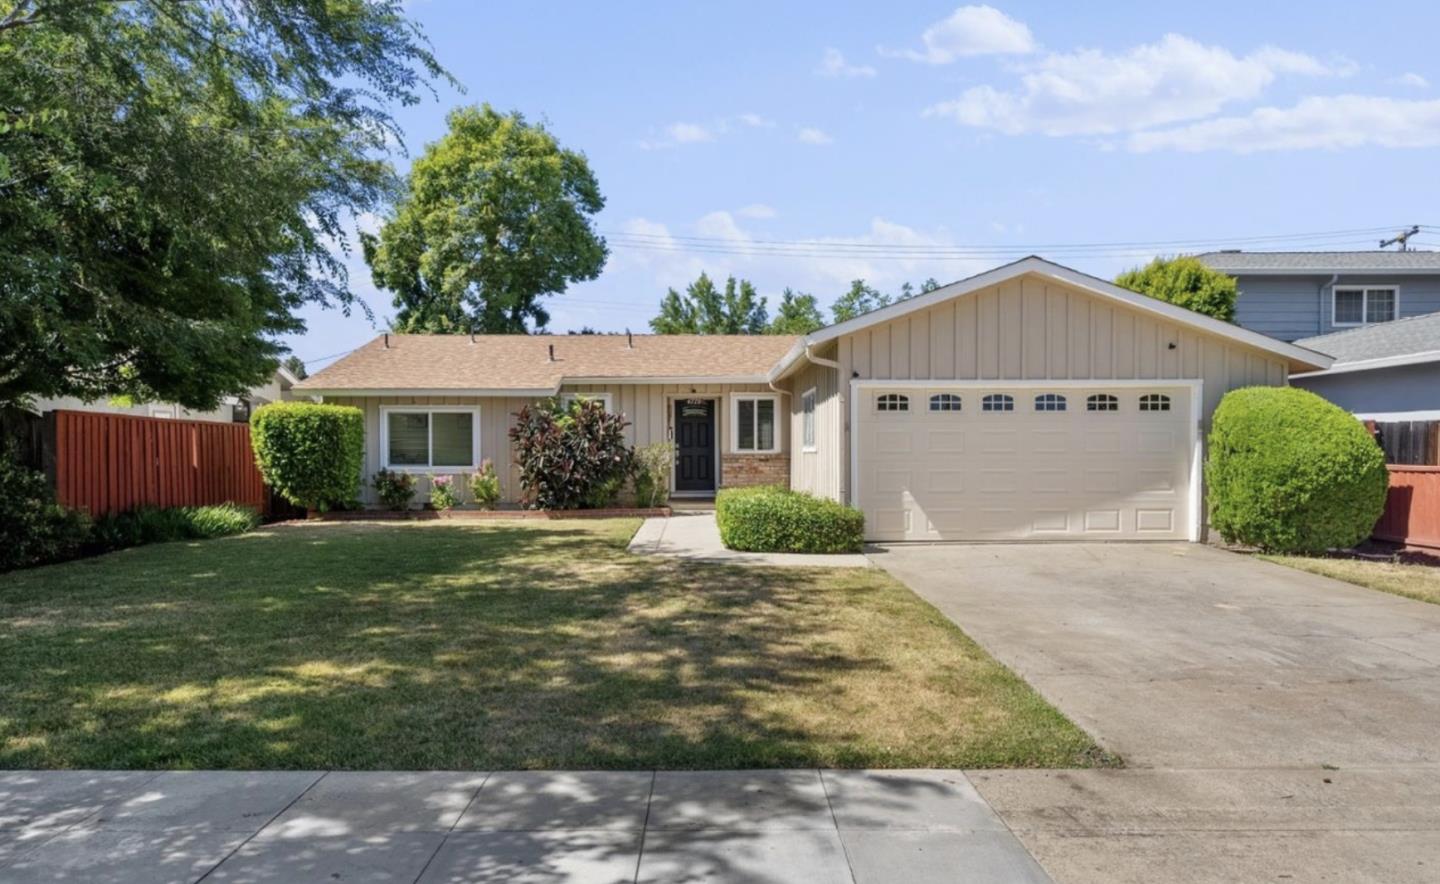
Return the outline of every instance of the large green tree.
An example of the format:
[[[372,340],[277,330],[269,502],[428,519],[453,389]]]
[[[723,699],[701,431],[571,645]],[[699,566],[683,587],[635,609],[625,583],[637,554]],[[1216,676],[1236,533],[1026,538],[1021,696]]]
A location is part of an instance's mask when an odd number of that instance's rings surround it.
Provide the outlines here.
[[[563,292],[570,283],[598,277],[607,257],[606,241],[595,232],[592,217],[604,207],[604,198],[583,154],[563,148],[545,126],[529,123],[518,113],[501,113],[488,106],[458,108],[448,116],[449,132],[413,163],[407,191],[377,236],[364,236],[364,252],[378,286],[394,294],[396,330],[437,333],[523,333],[549,324],[543,298]]]
[[[852,280],[850,288],[831,305],[832,316],[835,323],[843,322],[891,303],[891,297],[870,286],[862,279]]]
[[[398,0],[91,0],[0,0],[0,341],[0,405],[51,396],[162,398],[203,410],[268,378],[283,351],[275,337],[304,329],[294,312],[306,302],[347,307],[355,301],[331,246],[343,239],[349,213],[378,210],[394,180],[384,157],[400,135],[385,108],[415,102],[431,78],[445,76]]]
[[[1233,322],[1238,289],[1235,278],[1210,268],[1194,257],[1178,257],[1170,259],[1155,258],[1146,266],[1121,273],[1115,280],[1117,285],[1227,322]]]
[[[795,292],[787,287],[783,292],[774,318],[766,330],[771,334],[804,335],[823,327],[826,323],[813,295]]]
[[[683,295],[671,287],[662,300],[659,314],[649,322],[652,330],[659,334],[761,334],[766,331],[768,318],[765,299],[759,296],[750,281],[728,276],[722,292],[704,272],[688,286]]]

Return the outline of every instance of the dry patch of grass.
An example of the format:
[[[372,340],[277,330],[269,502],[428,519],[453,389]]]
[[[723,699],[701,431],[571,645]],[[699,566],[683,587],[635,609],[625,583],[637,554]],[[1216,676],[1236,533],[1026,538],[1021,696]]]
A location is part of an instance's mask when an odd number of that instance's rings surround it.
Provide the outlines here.
[[[1261,557],[1270,561],[1377,590],[1440,605],[1440,567],[1424,564],[1413,564],[1350,558],[1265,555]]]
[[[877,569],[754,569],[686,564],[630,556],[623,550],[636,521],[530,523],[335,523],[278,527],[242,537],[131,549],[103,557],[6,575],[0,587],[0,767],[403,769],[1076,766],[1109,761],[1089,738],[916,595]]]

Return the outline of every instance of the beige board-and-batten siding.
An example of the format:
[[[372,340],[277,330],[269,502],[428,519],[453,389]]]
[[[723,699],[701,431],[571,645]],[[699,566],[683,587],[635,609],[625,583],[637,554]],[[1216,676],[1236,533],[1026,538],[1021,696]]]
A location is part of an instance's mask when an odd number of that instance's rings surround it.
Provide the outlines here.
[[[791,423],[799,433],[798,396],[812,385],[823,391],[825,375],[833,379],[830,398],[817,397],[817,428],[820,447],[835,446],[837,456],[804,458],[791,469],[794,487],[843,500],[848,499],[851,434],[848,427],[850,380],[907,380],[1180,379],[1203,381],[1202,431],[1225,391],[1251,385],[1285,385],[1288,373],[1286,361],[1270,353],[1161,318],[1040,276],[1025,276],[843,336],[815,353],[839,362],[839,371],[812,365],[789,380],[797,400]]]
[[[418,396],[349,397],[330,394],[324,398],[327,403],[357,407],[365,414],[365,452],[361,501],[370,504],[378,502],[369,481],[383,466],[380,438],[381,407],[386,406],[478,407],[480,411],[480,458],[492,459],[501,481],[503,501],[514,502],[521,496],[519,473],[513,462],[509,431],[517,412],[535,399],[528,397]],[[716,429],[722,457],[731,456],[729,398],[734,393],[776,393],[764,384],[595,384],[575,383],[562,386],[562,393],[610,393],[612,409],[623,413],[631,425],[626,429],[627,441],[636,447],[669,438],[670,420],[674,400],[692,396],[717,399],[719,408]],[[780,421],[783,453],[788,455],[790,435],[786,421]],[[417,502],[428,494],[428,482],[421,476],[417,488]],[[784,415],[788,397],[780,395],[777,412]],[[436,468],[433,473],[457,473],[454,469]]]

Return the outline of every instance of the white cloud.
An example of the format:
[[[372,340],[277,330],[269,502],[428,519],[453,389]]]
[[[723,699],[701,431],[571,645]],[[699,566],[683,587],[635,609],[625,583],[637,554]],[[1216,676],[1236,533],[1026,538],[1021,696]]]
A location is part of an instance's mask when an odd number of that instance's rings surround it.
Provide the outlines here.
[[[816,73],[822,76],[836,78],[873,78],[878,73],[874,67],[867,65],[855,65],[848,63],[840,49],[828,48],[824,52],[821,63],[816,69]]]
[[[931,64],[947,64],[963,57],[1002,54],[1027,54],[1035,51],[1036,45],[1028,26],[987,5],[958,7],[948,18],[936,23],[924,31],[921,37],[924,49],[891,50],[880,47],[881,54],[905,58]]]
[[[813,145],[826,145],[832,143],[833,138],[822,130],[814,127],[800,127],[797,133],[797,137],[800,142]]]
[[[1240,153],[1277,150],[1323,149],[1335,150],[1369,146],[1392,148],[1440,147],[1440,100],[1422,101],[1355,95],[1307,97],[1290,108],[1261,107],[1246,115],[1208,120],[1172,129],[1131,134],[1126,144],[1131,150],[1141,152],[1167,149],[1192,152],[1222,150]]]
[[[744,217],[754,219],[769,219],[777,217],[778,213],[776,209],[768,205],[760,203],[755,203],[743,207],[737,210],[735,214]]]
[[[1049,54],[1024,68],[1018,88],[1005,91],[986,84],[969,89],[957,99],[931,106],[924,115],[952,118],[964,125],[1014,134],[1037,132],[1053,136],[1106,134],[1137,130],[1214,115],[1229,103],[1256,99],[1279,75],[1346,75],[1350,66],[1328,66],[1307,55],[1267,46],[1241,58],[1221,47],[1205,45],[1171,33],[1155,43],[1138,46],[1117,55],[1091,49]]]
[[[639,140],[638,146],[646,150],[656,150],[685,145],[712,142],[738,128],[772,128],[776,126],[775,122],[755,113],[743,113],[730,117],[722,117],[707,123],[699,123],[683,121],[669,124],[662,129],[663,137]]]
[[[757,128],[770,128],[775,126],[774,122],[760,115],[753,113],[746,113],[738,115],[737,120],[748,127]]]
[[[1416,88],[1424,89],[1429,87],[1429,81],[1423,76],[1414,72],[1407,72],[1389,80],[1390,84]]]
[[[676,144],[683,144],[705,142],[714,140],[715,134],[708,127],[698,124],[681,122],[670,125],[666,129],[666,133]]]

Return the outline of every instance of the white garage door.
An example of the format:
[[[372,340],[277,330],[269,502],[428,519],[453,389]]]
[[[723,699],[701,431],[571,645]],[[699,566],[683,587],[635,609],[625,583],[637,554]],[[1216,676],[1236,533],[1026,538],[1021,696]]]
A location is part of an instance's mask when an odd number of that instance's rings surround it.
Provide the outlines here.
[[[859,506],[865,513],[867,537],[874,540],[1188,539],[1194,517],[1191,493],[1195,417],[1192,413],[1193,386],[886,386],[863,384],[854,389],[856,456],[855,467]]]

